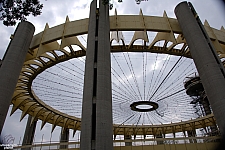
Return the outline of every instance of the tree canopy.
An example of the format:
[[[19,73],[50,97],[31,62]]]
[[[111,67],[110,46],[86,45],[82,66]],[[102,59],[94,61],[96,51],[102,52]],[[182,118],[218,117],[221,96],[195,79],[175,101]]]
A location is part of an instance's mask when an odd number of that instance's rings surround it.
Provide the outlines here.
[[[0,0],[0,20],[4,22],[2,23],[7,26],[11,26],[15,25],[17,20],[25,21],[27,16],[29,16],[31,13],[33,16],[37,16],[41,14],[41,11],[43,7],[43,5],[42,3],[41,5],[39,0]]]
[[[41,14],[41,11],[43,7],[43,5],[42,3],[41,5],[39,0],[0,0],[0,20],[4,22],[2,23],[6,26],[12,26],[16,25],[16,22],[20,20],[21,21],[25,21],[27,16],[29,16],[31,13],[33,16],[37,16]],[[113,8],[113,3],[112,5],[111,0],[102,0],[102,3],[105,5],[109,5],[110,10],[111,9]],[[141,1],[147,1],[145,0],[135,0],[137,4],[140,4]],[[118,0],[119,3],[123,2],[123,0]]]

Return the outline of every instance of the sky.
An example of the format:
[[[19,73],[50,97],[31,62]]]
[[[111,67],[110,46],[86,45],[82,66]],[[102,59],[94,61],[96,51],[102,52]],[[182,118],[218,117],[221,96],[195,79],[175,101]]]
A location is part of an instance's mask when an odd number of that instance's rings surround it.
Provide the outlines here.
[[[88,18],[89,14],[89,5],[92,0],[63,0],[65,1],[57,0],[43,0],[41,1],[44,5],[41,15],[36,17],[30,16],[27,20],[34,24],[35,28],[35,34],[42,32],[44,28],[47,22],[51,28],[52,27],[65,22],[66,16],[69,16],[70,21]],[[113,2],[114,6],[112,10],[110,10],[110,15],[114,15],[114,10],[116,7],[118,15],[126,15],[131,14],[138,15],[141,8],[144,15],[157,16],[162,16],[165,9],[169,18],[175,18],[174,10],[175,6],[182,0],[150,0],[142,2],[138,6],[134,0],[123,0],[123,3],[119,3],[115,0]],[[221,0],[189,0],[191,1],[203,23],[206,19],[209,22],[210,26],[219,29],[223,26],[225,27],[225,8]],[[15,138],[14,144],[21,144],[25,127],[27,116],[20,122],[21,111],[17,110],[10,118],[8,115],[3,129],[3,135],[12,135],[13,138]],[[51,125],[47,124],[40,132],[40,126],[41,122],[39,120],[38,123],[35,135],[35,141],[46,141],[53,140],[57,141],[59,138],[59,133],[60,129],[58,126],[52,134],[52,136],[50,135],[51,129]],[[7,27],[0,23],[0,39],[1,43],[0,50],[0,59],[2,58],[9,42],[9,36],[14,33],[15,27]],[[11,106],[9,110],[10,113]]]

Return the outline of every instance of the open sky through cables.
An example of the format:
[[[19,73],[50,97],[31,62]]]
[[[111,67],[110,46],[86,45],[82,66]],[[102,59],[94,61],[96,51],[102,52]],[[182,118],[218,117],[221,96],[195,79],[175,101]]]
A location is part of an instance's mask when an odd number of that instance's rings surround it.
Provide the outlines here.
[[[145,52],[123,52],[119,53],[111,53],[112,90],[113,110],[113,124],[133,124],[137,125],[148,124],[148,125],[155,124],[161,124],[189,120],[192,118],[196,118],[195,110],[190,102],[193,100],[186,94],[183,83],[185,78],[196,72],[193,60],[185,57],[164,54]],[[79,58],[74,58],[56,65],[47,69],[36,77],[32,84],[32,87],[36,95],[47,104],[52,107],[67,114],[81,118],[82,101],[85,63],[85,57],[81,57]],[[137,101],[150,101],[155,102],[159,105],[158,109],[150,112],[138,112],[131,110],[130,105]],[[142,104],[141,108],[150,107]]]

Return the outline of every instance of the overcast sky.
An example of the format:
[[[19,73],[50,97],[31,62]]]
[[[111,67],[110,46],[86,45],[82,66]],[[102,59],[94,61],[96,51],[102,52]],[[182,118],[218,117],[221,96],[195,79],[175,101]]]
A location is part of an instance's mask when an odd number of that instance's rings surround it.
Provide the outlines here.
[[[35,34],[40,32],[44,29],[46,22],[51,27],[64,23],[67,15],[68,15],[71,21],[86,18],[88,18],[89,12],[89,5],[92,0],[46,0],[41,1],[44,5],[41,16],[36,17],[30,16],[27,20],[33,23],[36,29]],[[113,0],[114,8],[110,11],[110,15],[114,15],[114,10],[116,7],[118,15],[134,14],[135,15],[139,14],[140,7],[142,10],[144,15],[158,16],[162,16],[164,9],[167,13],[168,17],[175,18],[174,11],[175,6],[182,0],[150,0],[143,2],[139,5],[136,4],[135,0],[123,0],[123,3],[118,3],[117,0]],[[206,18],[212,28],[213,27],[219,29],[223,26],[225,27],[225,10],[221,0],[191,0],[191,1],[203,23]],[[11,134],[15,139],[15,144],[21,143],[20,138],[22,141],[26,121],[27,117],[21,122],[19,122],[21,113],[21,111],[16,111],[11,117],[7,117],[7,119],[2,133],[6,135]],[[0,27],[0,39],[1,43],[0,50],[0,58],[2,58],[9,42],[9,36],[14,33],[15,27],[6,27],[1,22]],[[48,142],[50,138],[51,125],[47,125],[41,132],[40,129],[40,122],[39,120],[36,132],[36,141],[40,141],[42,137]],[[60,128],[56,128],[56,130],[53,134],[54,140],[58,140],[58,135]]]

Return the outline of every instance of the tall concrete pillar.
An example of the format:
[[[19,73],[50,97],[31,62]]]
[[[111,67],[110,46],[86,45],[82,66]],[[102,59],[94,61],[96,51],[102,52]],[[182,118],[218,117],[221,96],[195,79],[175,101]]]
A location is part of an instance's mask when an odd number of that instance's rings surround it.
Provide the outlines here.
[[[11,40],[6,52],[3,58],[1,67],[0,68],[0,120],[0,135],[2,130],[8,110],[9,106],[11,103],[11,99],[13,95],[14,90],[17,83],[18,78],[23,64],[28,50],[34,33],[35,28],[30,22],[24,21],[20,23],[17,27],[12,40]]]
[[[189,130],[191,131],[187,131],[188,137],[196,137],[196,131],[194,130]],[[189,139],[189,142],[192,143],[197,143],[197,140],[195,139]]]
[[[216,53],[206,32],[197,14],[191,4],[186,2],[182,2],[175,7],[175,13],[181,28],[190,50],[193,59],[200,76],[202,83],[208,97],[209,102],[213,111],[215,118],[221,132],[224,133],[225,129],[225,112],[224,114],[225,106],[225,91],[224,93],[225,85],[225,75],[224,68]]]
[[[67,128],[64,129],[63,127],[61,130],[60,139],[60,143],[70,142],[69,141],[69,129]],[[68,149],[68,145],[60,145],[60,149]]]
[[[157,145],[161,145],[165,143],[164,142],[163,140],[157,140]],[[156,134],[156,139],[159,138],[163,138],[163,135],[162,134],[158,134],[157,136]]]
[[[111,65],[110,44],[110,38],[109,9],[108,5],[103,5],[101,1],[99,1],[100,5],[99,12],[99,16],[98,37],[98,47],[97,68],[97,82],[96,113],[96,150],[112,150],[113,148],[113,134],[112,107],[112,98],[111,77]]]
[[[124,140],[132,140],[132,136],[130,135],[124,135]],[[132,142],[125,142],[125,146],[132,146]]]
[[[95,139],[95,119],[96,114],[93,108],[94,102],[93,94],[94,92],[94,63],[95,65],[94,59],[96,51],[96,45],[97,41],[95,41],[96,32],[97,28],[96,26],[97,22],[96,19],[97,13],[96,15],[97,4],[96,0],[93,0],[90,6],[90,10],[89,21],[87,45],[86,55],[85,70],[85,74],[83,92],[82,112],[82,116],[81,121],[82,121],[81,128],[81,134],[80,149],[83,150],[92,150],[92,143]],[[92,115],[93,117],[94,119],[92,119]]]
[[[32,116],[29,115],[28,118],[25,131],[23,139],[22,145],[32,145],[33,141],[36,128],[37,120],[35,120],[31,125]],[[21,150],[29,150],[32,148],[24,148]]]
[[[81,150],[113,150],[112,117],[112,102],[111,79],[111,71],[110,48],[110,39],[109,34],[110,30],[109,23],[109,9],[107,4],[103,5],[101,0],[99,3],[100,8],[97,8],[97,1],[93,0],[91,4],[90,11],[89,23],[88,34],[88,39],[86,55],[85,69],[85,73],[83,95],[82,113],[81,136]]]

